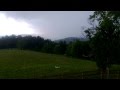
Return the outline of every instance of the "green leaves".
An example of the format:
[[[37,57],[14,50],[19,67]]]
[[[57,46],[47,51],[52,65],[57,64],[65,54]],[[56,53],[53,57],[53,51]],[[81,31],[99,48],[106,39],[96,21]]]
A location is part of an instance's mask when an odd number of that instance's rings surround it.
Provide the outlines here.
[[[115,61],[112,60],[116,60],[118,62],[117,60],[120,60],[120,43],[119,45],[120,41],[120,11],[95,11],[93,15],[91,15],[89,19],[93,24],[96,20],[98,22],[98,26],[94,27],[88,28],[85,32],[90,39],[91,41],[92,46],[91,44],[95,57],[96,61],[96,62],[99,68],[101,68],[105,69]],[[117,41],[118,43],[118,44],[116,43]],[[94,34],[93,32],[94,30]]]

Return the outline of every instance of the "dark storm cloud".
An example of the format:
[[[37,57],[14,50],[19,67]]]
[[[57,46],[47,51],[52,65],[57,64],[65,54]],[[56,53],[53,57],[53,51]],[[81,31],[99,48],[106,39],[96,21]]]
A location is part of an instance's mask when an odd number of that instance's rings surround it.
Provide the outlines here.
[[[57,39],[67,37],[72,37],[77,36],[75,37],[81,36],[83,32],[82,30],[82,26],[86,26],[87,27],[89,25],[87,20],[88,20],[89,15],[90,15],[94,12],[92,11],[5,11],[1,12],[4,13],[8,16],[18,19],[22,19],[26,21],[31,24],[32,24],[33,28],[34,27],[36,34],[43,33],[42,37],[53,39]]]

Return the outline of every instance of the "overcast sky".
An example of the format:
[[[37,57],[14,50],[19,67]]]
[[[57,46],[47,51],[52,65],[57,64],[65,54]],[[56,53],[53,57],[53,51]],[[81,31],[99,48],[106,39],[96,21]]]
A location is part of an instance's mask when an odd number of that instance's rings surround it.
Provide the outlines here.
[[[64,38],[67,37],[80,37],[83,33],[82,27],[84,26],[88,27],[89,25],[88,21],[89,15],[90,15],[94,12],[92,11],[1,11],[0,14],[0,23],[4,23],[5,24],[1,24],[0,33],[3,33],[0,35],[11,34],[30,34],[39,35],[45,38],[48,38],[53,40],[58,39]],[[8,24],[6,27],[6,23]]]

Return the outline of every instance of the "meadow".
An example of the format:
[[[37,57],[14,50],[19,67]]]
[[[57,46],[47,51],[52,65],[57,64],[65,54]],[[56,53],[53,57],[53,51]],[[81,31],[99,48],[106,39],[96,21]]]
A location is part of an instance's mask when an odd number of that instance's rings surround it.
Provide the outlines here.
[[[64,78],[62,79],[71,78],[79,78],[79,73],[87,71],[95,71],[97,70],[96,63],[91,61],[78,59],[72,58],[67,57],[62,55],[49,54],[37,52],[24,50],[0,50],[0,79],[51,79],[58,78],[56,79]],[[119,65],[115,66],[113,66],[113,69],[119,69],[120,67]],[[73,75],[78,75],[77,77]]]

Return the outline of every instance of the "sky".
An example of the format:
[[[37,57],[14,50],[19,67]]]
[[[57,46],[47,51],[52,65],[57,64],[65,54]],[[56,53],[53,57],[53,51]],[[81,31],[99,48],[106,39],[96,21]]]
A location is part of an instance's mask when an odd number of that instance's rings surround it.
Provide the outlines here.
[[[54,40],[60,39],[68,37],[80,37],[84,35],[83,27],[89,27],[89,25],[88,21],[89,15],[93,14],[93,11],[0,11],[0,36],[7,35],[15,34],[16,35],[25,34],[34,35],[38,35],[45,38],[49,39]]]

